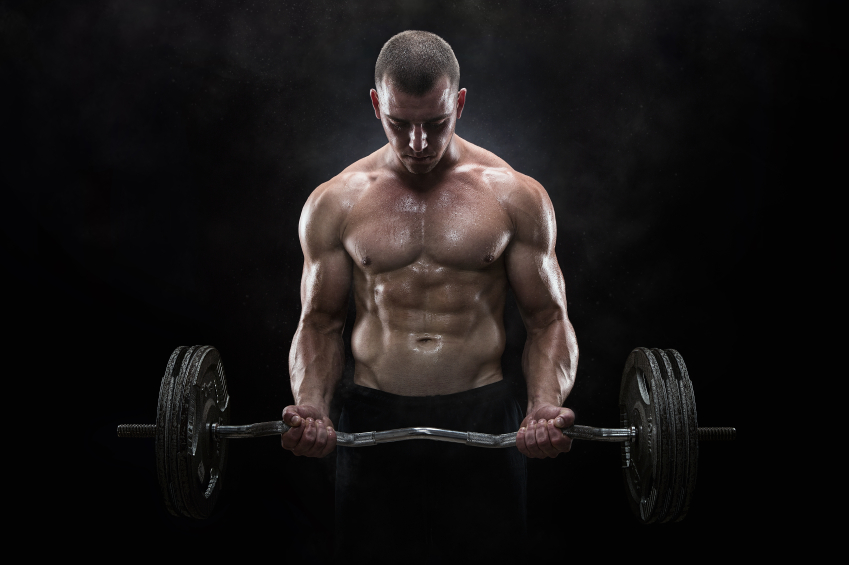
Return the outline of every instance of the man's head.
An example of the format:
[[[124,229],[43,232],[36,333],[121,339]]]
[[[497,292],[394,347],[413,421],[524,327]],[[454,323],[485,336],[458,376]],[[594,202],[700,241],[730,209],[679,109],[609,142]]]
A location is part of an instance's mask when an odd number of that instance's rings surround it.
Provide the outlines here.
[[[371,97],[376,117],[381,120],[391,147],[406,170],[414,174],[424,174],[434,169],[451,143],[457,118],[461,115],[465,100],[465,89],[459,91],[459,65],[449,44],[434,34],[422,31],[405,31],[391,38],[382,48],[375,67],[375,89],[371,90]]]

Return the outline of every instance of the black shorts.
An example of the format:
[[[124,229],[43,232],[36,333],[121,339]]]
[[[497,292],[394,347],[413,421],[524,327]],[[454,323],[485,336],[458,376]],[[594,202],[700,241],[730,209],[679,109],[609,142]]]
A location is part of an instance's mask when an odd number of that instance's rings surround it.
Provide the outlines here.
[[[501,561],[517,552],[526,535],[526,461],[516,448],[491,449],[427,440],[413,440],[358,448],[338,447],[336,486],[336,527],[337,555],[342,560],[366,558],[397,563],[446,563],[461,559]],[[431,427],[496,434],[516,432],[523,418],[523,412],[513,393],[513,383],[503,381],[455,394],[421,397],[400,396],[357,385],[342,409],[338,430],[345,432],[377,431],[407,427]]]

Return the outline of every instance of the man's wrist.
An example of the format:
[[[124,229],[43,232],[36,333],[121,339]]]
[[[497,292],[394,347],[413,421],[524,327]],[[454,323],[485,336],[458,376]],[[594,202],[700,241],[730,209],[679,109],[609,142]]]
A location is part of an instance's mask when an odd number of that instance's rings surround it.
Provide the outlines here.
[[[294,404],[298,406],[309,406],[326,415],[329,411],[329,399],[325,399],[323,396],[317,395],[297,395],[294,399]]]
[[[542,407],[550,406],[561,407],[561,405],[556,398],[552,399],[540,398],[535,399],[529,399],[526,414],[528,415],[532,414]]]

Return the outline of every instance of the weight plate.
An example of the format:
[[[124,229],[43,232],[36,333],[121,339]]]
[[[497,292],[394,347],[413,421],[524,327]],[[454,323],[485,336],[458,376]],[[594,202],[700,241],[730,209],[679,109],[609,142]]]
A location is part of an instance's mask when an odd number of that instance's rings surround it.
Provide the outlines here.
[[[229,425],[229,399],[225,375],[218,351],[209,345],[195,348],[185,356],[180,373],[175,383],[171,406],[176,439],[170,452],[173,472],[175,499],[183,515],[200,519],[208,517],[212,512],[221,488],[227,453],[227,442],[214,440],[211,424]]]
[[[672,365],[679,388],[680,396],[682,403],[683,424],[686,431],[686,445],[687,453],[683,485],[678,508],[673,520],[678,521],[683,520],[687,513],[690,505],[696,481],[698,461],[698,427],[696,407],[692,384],[683,358],[676,350],[668,349],[665,351]]]
[[[167,509],[173,515],[179,515],[174,505],[170,486],[172,482],[168,471],[167,452],[169,435],[167,431],[167,419],[173,390],[173,386],[176,376],[179,372],[187,347],[182,346],[176,348],[169,358],[164,375],[161,382],[157,407],[156,425],[155,448],[157,475],[161,493]]]
[[[657,361],[649,349],[637,348],[630,353],[624,368],[619,397],[621,419],[624,427],[637,427],[637,439],[622,443],[623,476],[632,512],[643,523],[652,523],[662,517],[659,496],[669,488],[671,448],[669,434],[662,433],[662,425],[667,419],[667,405],[665,387]]]
[[[657,349],[650,350],[657,362],[664,382],[667,395],[667,417],[663,424],[663,433],[669,434],[670,440],[670,467],[671,473],[669,487],[660,497],[662,512],[659,522],[663,523],[672,520],[677,514],[684,485],[684,479],[686,463],[685,434],[683,419],[683,410],[678,385],[671,362],[663,350]]]
[[[172,502],[177,516],[192,517],[191,513],[184,502],[184,492],[181,485],[178,463],[179,455],[185,448],[185,434],[181,432],[181,428],[185,428],[186,422],[181,420],[181,413],[188,413],[181,410],[182,401],[188,367],[198,346],[193,346],[187,348],[182,360],[179,371],[175,373],[175,377],[170,398],[167,406],[166,429],[167,434],[166,443],[166,475]]]

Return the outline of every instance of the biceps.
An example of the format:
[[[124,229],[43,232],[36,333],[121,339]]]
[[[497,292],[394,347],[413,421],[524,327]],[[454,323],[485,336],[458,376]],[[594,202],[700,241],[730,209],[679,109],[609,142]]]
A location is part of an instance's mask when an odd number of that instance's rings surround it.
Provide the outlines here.
[[[316,256],[305,259],[301,283],[302,321],[317,325],[329,331],[341,331],[346,316],[349,291],[352,279],[352,264],[350,258],[343,248],[322,252]]]
[[[543,250],[530,245],[517,242],[516,246],[508,254],[506,263],[508,279],[515,295],[519,308],[528,330],[545,327],[553,321],[566,318],[565,284],[556,256],[552,251]]]

